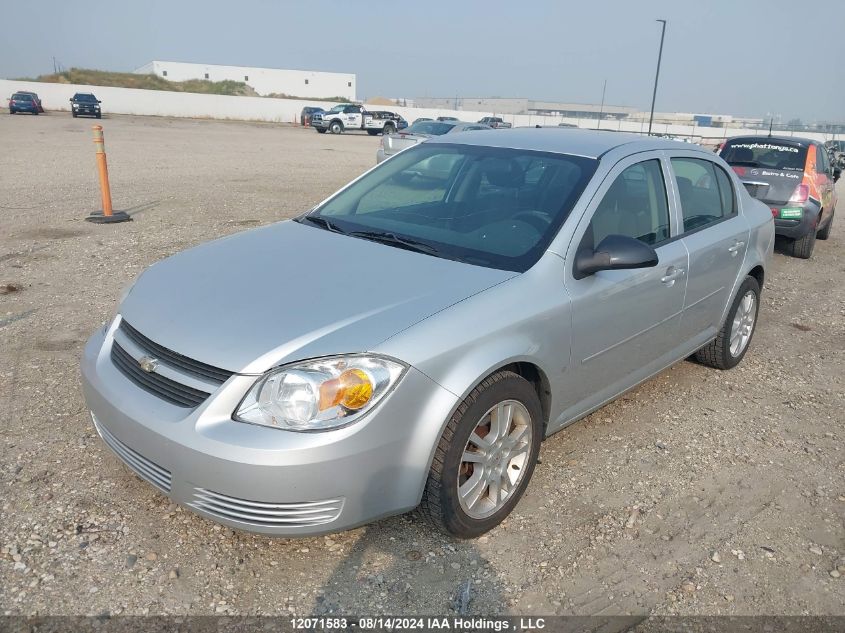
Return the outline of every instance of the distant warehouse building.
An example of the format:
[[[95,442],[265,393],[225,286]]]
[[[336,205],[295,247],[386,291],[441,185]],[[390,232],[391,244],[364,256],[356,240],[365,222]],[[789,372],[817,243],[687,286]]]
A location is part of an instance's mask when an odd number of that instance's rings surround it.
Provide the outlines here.
[[[356,74],[234,66],[162,61],[152,61],[132,71],[137,74],[153,74],[168,80],[177,82],[197,79],[201,80],[220,81],[228,80],[242,82],[253,88],[259,95],[282,94],[295,97],[316,98],[327,98],[338,97],[342,100],[354,101],[356,96]]]

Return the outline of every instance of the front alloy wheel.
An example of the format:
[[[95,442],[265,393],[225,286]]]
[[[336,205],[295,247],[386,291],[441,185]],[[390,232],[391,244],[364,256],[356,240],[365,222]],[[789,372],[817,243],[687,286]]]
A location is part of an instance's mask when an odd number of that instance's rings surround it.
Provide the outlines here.
[[[513,509],[526,489],[536,464],[542,437],[542,408],[534,385],[515,373],[504,370],[487,377],[464,400],[448,422],[437,446],[420,507],[420,513],[442,531],[461,538],[471,538],[483,534],[503,521]]]
[[[532,426],[529,412],[523,404],[514,400],[507,400],[499,403],[486,412],[470,435],[462,454],[457,485],[459,503],[468,516],[477,519],[484,519],[502,508],[510,496],[519,485],[526,471],[526,463],[532,444]]]

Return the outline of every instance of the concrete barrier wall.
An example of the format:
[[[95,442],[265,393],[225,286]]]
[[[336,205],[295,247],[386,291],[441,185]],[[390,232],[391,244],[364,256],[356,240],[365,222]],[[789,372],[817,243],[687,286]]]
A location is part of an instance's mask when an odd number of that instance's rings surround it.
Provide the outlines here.
[[[298,124],[301,110],[305,105],[319,105],[328,109],[336,103],[272,98],[216,95],[109,87],[5,80],[0,79],[0,96],[7,98],[15,91],[30,91],[38,93],[46,110],[70,111],[69,100],[75,92],[92,92],[101,100],[104,113],[232,120],[248,120]],[[540,125],[545,126],[556,126],[560,123],[568,123],[584,128],[596,128],[600,124],[594,119],[578,119],[553,116],[498,114],[492,112],[371,105],[370,109],[395,111],[411,122],[420,117],[454,116],[464,121],[476,121],[486,116],[500,116],[515,127]],[[693,140],[714,143],[731,136],[760,133],[765,134],[769,130],[753,130],[745,128],[721,128],[657,123],[653,127],[653,132],[690,136]],[[601,129],[640,133],[647,132],[647,123],[641,122],[604,120],[600,122]],[[828,136],[818,133],[800,132],[793,135],[825,141]]]

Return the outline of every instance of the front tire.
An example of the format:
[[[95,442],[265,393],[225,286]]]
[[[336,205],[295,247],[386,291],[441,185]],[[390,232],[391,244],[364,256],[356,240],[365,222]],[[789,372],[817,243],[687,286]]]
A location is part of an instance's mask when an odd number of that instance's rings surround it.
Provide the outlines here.
[[[833,223],[835,214],[836,213],[832,212],[827,224],[824,229],[817,232],[817,239],[822,240],[826,240],[829,238]]]
[[[500,371],[483,380],[466,398],[449,421],[439,441],[422,498],[420,513],[437,528],[459,538],[471,538],[481,535],[501,523],[515,507],[528,485],[537,461],[543,430],[541,405],[533,385],[520,376],[510,371]]]
[[[733,368],[740,363],[748,349],[756,327],[759,309],[760,289],[758,281],[753,277],[747,276],[740,287],[723,325],[716,338],[695,353],[696,360],[705,365],[724,370]]]
[[[332,134],[341,134],[343,131],[343,126],[340,122],[334,121],[330,126],[330,130]]]

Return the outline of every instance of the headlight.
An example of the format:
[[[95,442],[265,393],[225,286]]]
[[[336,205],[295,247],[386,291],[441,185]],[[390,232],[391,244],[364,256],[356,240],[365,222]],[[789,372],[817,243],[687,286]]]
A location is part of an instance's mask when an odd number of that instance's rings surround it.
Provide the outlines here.
[[[255,383],[237,408],[234,420],[293,431],[321,431],[348,425],[361,418],[383,398],[397,382],[406,369],[400,362],[376,356],[351,355],[318,359],[290,365],[270,371]]]

